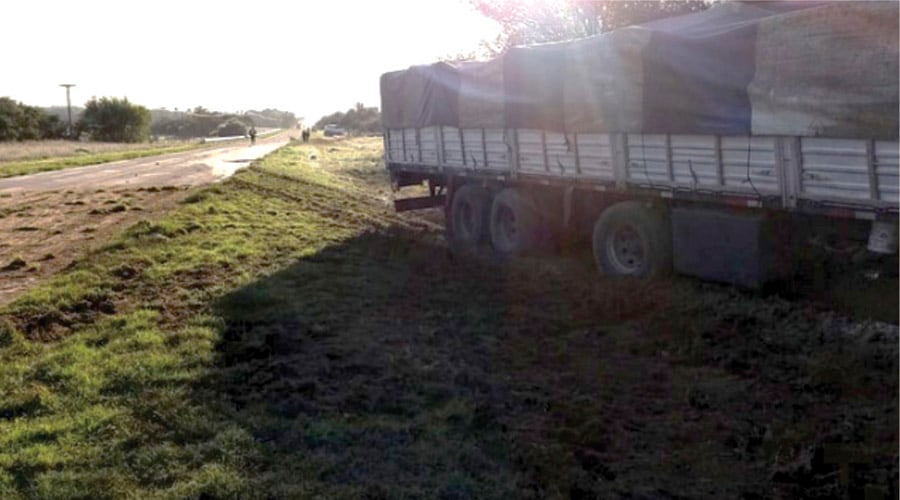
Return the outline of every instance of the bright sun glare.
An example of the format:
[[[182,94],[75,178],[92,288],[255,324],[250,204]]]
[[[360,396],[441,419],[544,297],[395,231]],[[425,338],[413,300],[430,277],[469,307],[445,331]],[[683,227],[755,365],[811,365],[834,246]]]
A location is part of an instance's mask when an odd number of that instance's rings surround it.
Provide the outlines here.
[[[126,96],[132,101],[149,107],[190,108],[197,106],[226,111],[278,108],[315,120],[318,116],[351,107],[358,101],[370,106],[379,106],[378,79],[381,73],[476,49],[480,41],[495,38],[500,28],[474,11],[466,0],[403,0],[282,3],[270,0],[239,4],[204,1],[179,2],[168,0],[137,4],[90,0],[75,2],[37,0],[4,7],[8,22],[0,33],[0,45],[17,49],[6,51],[4,65],[6,77],[0,83],[0,94],[28,104],[43,106],[64,104],[65,94],[59,83],[75,83],[72,93],[73,104],[82,104],[92,96]]]

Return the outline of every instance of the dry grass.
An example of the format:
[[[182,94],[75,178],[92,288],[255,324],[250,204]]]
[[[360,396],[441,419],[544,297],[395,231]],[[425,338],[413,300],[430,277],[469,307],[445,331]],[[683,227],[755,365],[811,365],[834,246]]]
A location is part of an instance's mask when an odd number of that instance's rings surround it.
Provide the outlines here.
[[[41,159],[65,156],[70,156],[108,152],[129,151],[189,144],[193,141],[161,141],[153,143],[112,143],[57,140],[5,142],[0,143],[0,162],[30,159]]]

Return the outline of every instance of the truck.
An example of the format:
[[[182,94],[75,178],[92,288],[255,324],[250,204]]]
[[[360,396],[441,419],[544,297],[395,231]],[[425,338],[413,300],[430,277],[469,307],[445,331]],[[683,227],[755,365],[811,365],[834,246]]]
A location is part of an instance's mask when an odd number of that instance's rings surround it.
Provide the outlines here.
[[[599,272],[612,276],[653,277],[672,272],[754,288],[789,275],[796,247],[823,231],[862,239],[871,253],[896,255],[900,174],[898,146],[898,2],[863,2],[725,2],[696,13],[659,20],[577,40],[510,48],[491,60],[420,65],[382,75],[380,82],[385,163],[395,190],[419,185],[419,196],[396,198],[396,211],[443,207],[449,246],[457,251],[490,251],[505,257],[530,253],[562,240],[588,241]]]

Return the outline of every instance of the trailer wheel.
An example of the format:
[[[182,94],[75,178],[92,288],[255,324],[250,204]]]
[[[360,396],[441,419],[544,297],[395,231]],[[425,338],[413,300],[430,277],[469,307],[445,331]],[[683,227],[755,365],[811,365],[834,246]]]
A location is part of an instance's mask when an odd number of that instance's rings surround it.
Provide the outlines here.
[[[487,220],[490,208],[490,194],[488,190],[475,184],[468,184],[461,187],[453,194],[447,223],[448,237],[452,247],[457,250],[473,250],[487,239]]]
[[[634,201],[628,201],[615,204],[604,211],[595,223],[593,231],[593,253],[596,264],[602,273],[612,276],[626,276],[648,278],[660,276],[668,273],[671,269],[672,257],[670,224],[664,213],[654,210]]]
[[[506,188],[495,197],[491,207],[490,220],[490,232],[491,242],[496,252],[505,256],[519,255],[533,250],[537,246],[540,220],[531,200],[519,190],[512,188]]]

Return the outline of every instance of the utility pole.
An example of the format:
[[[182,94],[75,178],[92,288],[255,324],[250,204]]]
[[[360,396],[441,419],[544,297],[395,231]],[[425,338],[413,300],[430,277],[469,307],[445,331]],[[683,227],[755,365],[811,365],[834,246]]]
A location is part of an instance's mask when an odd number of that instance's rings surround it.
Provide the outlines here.
[[[66,88],[67,106],[68,122],[67,133],[67,137],[72,138],[72,118],[71,109],[70,92],[70,88],[76,86],[75,84],[60,84],[60,86]]]

